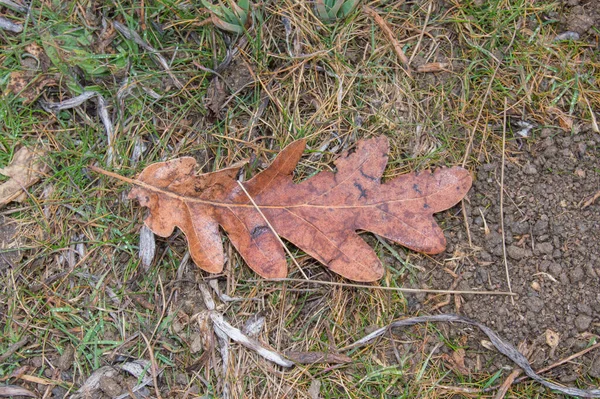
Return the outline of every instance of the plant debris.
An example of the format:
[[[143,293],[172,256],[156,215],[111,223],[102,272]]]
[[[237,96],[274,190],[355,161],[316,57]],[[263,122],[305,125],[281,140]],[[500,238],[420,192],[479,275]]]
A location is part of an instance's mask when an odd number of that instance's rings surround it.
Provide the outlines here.
[[[21,202],[27,197],[25,191],[26,189],[40,180],[41,176],[47,169],[47,165],[40,160],[44,153],[31,150],[25,147],[23,147],[15,153],[12,161],[6,168],[0,168],[0,174],[10,178],[10,179],[0,185],[0,208],[13,201]]]

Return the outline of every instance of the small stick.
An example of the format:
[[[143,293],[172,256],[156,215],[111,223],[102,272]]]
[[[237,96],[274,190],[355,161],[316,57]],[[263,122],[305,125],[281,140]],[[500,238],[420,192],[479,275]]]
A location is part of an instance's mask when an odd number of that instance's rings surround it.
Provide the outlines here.
[[[2,5],[14,11],[20,12],[23,13],[27,12],[27,8],[14,2],[10,0],[0,0],[0,5]]]
[[[410,77],[413,77],[410,71],[409,60],[403,51],[401,46],[395,37],[394,33],[386,22],[377,12],[374,8],[364,5],[363,10],[372,17],[374,21],[383,31],[392,45],[396,54],[403,65],[404,65],[406,74]]]
[[[537,374],[542,374],[559,366],[581,356],[597,348],[600,348],[600,342],[567,357],[557,362],[536,371]],[[523,376],[514,380],[513,384],[516,384],[530,378],[529,376]],[[487,388],[484,392],[498,388],[498,385],[493,387]]]
[[[277,279],[247,280],[251,282],[267,281],[278,282],[287,282],[310,283],[334,286],[339,286],[353,288],[378,289],[382,290],[412,293],[423,293],[446,294],[456,294],[489,295],[499,295],[516,296],[517,294],[511,292],[493,291],[469,291],[447,290],[425,289],[406,288],[398,287],[391,287],[370,285],[346,283],[318,280],[307,280],[288,278],[280,278]]]
[[[2,29],[15,33],[19,33],[23,31],[23,26],[19,24],[14,23],[8,19],[1,16],[0,17],[0,29]]]
[[[154,353],[149,341],[143,333],[141,333],[141,336],[145,342],[148,350],[151,363],[151,373],[157,399],[162,399],[162,396],[160,394],[157,377],[158,367],[154,354]]]
[[[285,244],[281,239],[269,221],[262,212],[241,182],[237,181],[238,184],[244,192],[251,202],[252,204],[259,213],[273,233],[293,262],[298,268],[307,281],[308,277],[303,270],[293,255],[289,250]]]
[[[17,351],[22,347],[26,345],[29,341],[29,337],[25,336],[24,338],[15,343],[10,345],[8,349],[1,355],[0,356],[0,363],[2,363],[9,358]]]
[[[506,114],[507,106],[507,99],[505,96],[504,103],[503,124],[502,147],[502,155],[500,191],[500,219],[502,234],[503,255],[503,259],[509,292],[512,292],[511,284],[508,265],[507,258],[506,244],[504,224],[503,202],[504,192],[504,183],[505,149],[506,134],[507,112]],[[515,304],[514,300],[511,296],[511,301],[513,305]]]

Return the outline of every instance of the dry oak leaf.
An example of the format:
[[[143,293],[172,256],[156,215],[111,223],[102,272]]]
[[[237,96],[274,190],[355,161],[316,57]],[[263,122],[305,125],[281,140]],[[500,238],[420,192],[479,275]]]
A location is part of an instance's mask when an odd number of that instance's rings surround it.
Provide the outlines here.
[[[287,276],[286,256],[280,241],[250,200],[250,196],[277,233],[335,272],[351,280],[368,282],[380,279],[384,273],[382,263],[367,243],[356,232],[360,230],[369,231],[417,251],[434,254],[445,250],[446,241],[443,233],[432,217],[433,213],[448,209],[460,201],[470,188],[472,179],[468,171],[458,167],[403,175],[381,184],[381,178],[388,160],[389,143],[385,136],[357,142],[356,151],[347,151],[335,161],[336,173],[324,171],[299,183],[293,183],[292,174],[305,148],[305,140],[298,140],[283,149],[270,166],[243,184],[249,195],[245,194],[235,179],[240,167],[234,167],[196,176],[197,162],[192,158],[186,157],[149,165],[136,180],[125,179],[136,186],[128,196],[138,199],[141,205],[149,208],[150,214],[144,223],[157,235],[167,238],[177,226],[185,233],[192,258],[199,267],[211,273],[221,272],[224,264],[224,253],[218,226],[223,228],[230,240],[251,268],[264,278],[282,278]]]
[[[22,201],[26,196],[24,191],[39,180],[41,176],[47,169],[47,165],[40,161],[41,154],[24,147],[15,153],[12,162],[5,168],[0,168],[0,174],[10,178],[10,179],[0,185],[0,208],[12,201]]]

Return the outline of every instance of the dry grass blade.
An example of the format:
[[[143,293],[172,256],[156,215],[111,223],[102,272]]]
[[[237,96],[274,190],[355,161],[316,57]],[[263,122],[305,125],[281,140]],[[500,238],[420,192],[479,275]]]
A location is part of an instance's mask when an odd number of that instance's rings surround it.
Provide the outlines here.
[[[530,364],[526,357],[513,346],[498,336],[498,334],[488,327],[476,321],[465,317],[452,314],[442,314],[444,315],[423,316],[404,319],[392,323],[369,334],[350,345],[346,346],[343,350],[359,347],[365,345],[386,333],[389,329],[405,327],[411,326],[422,323],[435,322],[455,322],[475,326],[479,328],[483,333],[487,335],[494,347],[501,353],[507,357],[522,369],[530,378],[552,390],[556,390],[568,395],[595,398],[600,397],[600,389],[593,389],[585,390],[577,388],[571,388],[560,386],[541,377],[532,369]]]
[[[375,22],[383,31],[392,45],[395,52],[399,59],[403,65],[406,73],[409,77],[413,77],[410,70],[409,60],[402,49],[401,45],[396,38],[394,33],[386,22],[378,13],[375,9],[364,4],[363,9],[366,13],[372,17]]]

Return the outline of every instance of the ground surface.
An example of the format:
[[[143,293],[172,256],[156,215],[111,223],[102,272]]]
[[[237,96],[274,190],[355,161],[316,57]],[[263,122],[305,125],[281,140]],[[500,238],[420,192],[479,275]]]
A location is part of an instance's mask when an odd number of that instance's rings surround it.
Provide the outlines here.
[[[0,167],[7,166],[20,146],[43,149],[49,169],[23,200],[0,208],[0,375],[3,383],[25,388],[38,397],[251,397],[327,398],[350,397],[492,397],[515,365],[489,347],[478,331],[452,324],[422,325],[388,334],[359,350],[344,348],[366,334],[397,319],[420,314],[458,313],[483,322],[526,354],[536,370],[597,344],[600,333],[600,200],[589,202],[600,189],[600,56],[600,3],[596,1],[376,1],[369,4],[392,32],[410,62],[410,77],[381,26],[362,8],[330,24],[322,24],[306,2],[268,1],[257,5],[245,36],[225,34],[206,21],[208,13],[193,1],[143,1],[144,9],[134,2],[34,1],[23,10],[0,1],[0,16],[25,27],[19,34],[0,28]],[[332,160],[361,138],[382,134],[390,139],[390,160],[384,178],[440,166],[463,165],[471,171],[475,182],[463,204],[436,216],[448,240],[447,251],[434,257],[417,254],[368,234],[362,234],[384,262],[387,274],[372,288],[355,288],[290,245],[290,250],[309,278],[341,285],[269,282],[258,279],[224,238],[227,260],[224,274],[201,273],[189,259],[182,233],[163,239],[140,233],[145,210],[126,198],[130,186],[88,170],[91,163],[131,178],[150,163],[181,156],[195,156],[205,173],[247,159],[246,179],[267,167],[279,150],[295,139],[307,137],[308,149],[297,170],[298,180],[332,167]],[[281,353],[307,351],[334,354],[341,364],[311,362],[287,370],[259,357],[254,351],[214,336],[203,288],[216,302],[216,310],[234,325]],[[595,349],[543,374],[555,382],[582,388],[599,387],[600,349]],[[497,291],[510,290],[517,296],[410,294],[375,287]],[[505,397],[560,397],[535,383],[523,382],[510,388]],[[71,99],[86,90],[101,93],[107,106],[95,97],[69,109],[51,110],[45,104]],[[144,45],[118,31],[114,21],[139,34]],[[302,277],[290,260],[290,278]],[[145,265],[139,255],[140,248],[151,254]],[[149,46],[165,57],[163,65]],[[223,364],[223,348],[228,347],[228,360]]]

